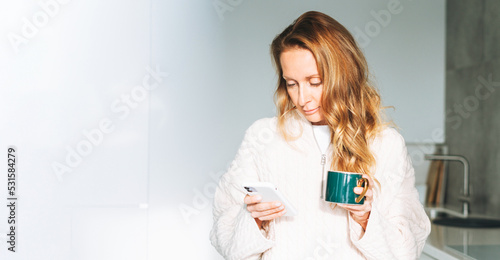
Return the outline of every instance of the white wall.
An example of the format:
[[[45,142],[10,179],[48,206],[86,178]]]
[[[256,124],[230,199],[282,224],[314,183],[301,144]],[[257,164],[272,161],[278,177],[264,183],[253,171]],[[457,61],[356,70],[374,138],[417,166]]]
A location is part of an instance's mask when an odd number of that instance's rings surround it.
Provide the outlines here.
[[[269,45],[274,37],[303,12],[315,9],[331,15],[353,31],[377,20],[369,13],[385,10],[389,1],[233,1],[232,9],[223,13],[217,13],[212,1],[69,1],[41,0],[57,4],[49,6],[46,25],[42,24],[16,50],[8,40],[13,33],[23,36],[23,19],[43,21],[43,7],[36,1],[23,0],[1,4],[0,13],[0,137],[0,147],[7,156],[7,146],[14,145],[18,151],[18,252],[12,253],[6,250],[6,236],[0,236],[0,259],[221,259],[210,244],[208,234],[211,227],[211,199],[218,178],[232,160],[247,127],[257,118],[274,116],[272,97],[276,79],[269,57]],[[400,1],[401,13],[391,15],[391,21],[376,34],[365,48],[367,58],[377,79],[385,104],[395,106],[394,118],[408,140],[414,142],[443,141],[431,137],[432,130],[444,127],[444,1]],[[7,207],[0,207],[0,234],[8,234]],[[0,177],[0,201],[6,202],[7,179]],[[100,138],[95,129],[108,121],[107,131]],[[65,170],[54,170],[54,163],[68,166]],[[85,154],[79,163],[72,150]],[[155,87],[145,91],[153,83]]]
[[[151,93],[149,166],[150,178],[150,206],[149,253],[150,259],[217,259],[218,254],[208,241],[208,234],[211,227],[211,196],[215,182],[208,176],[212,171],[224,168],[227,160],[235,150],[243,133],[238,133],[230,127],[232,121],[239,121],[227,116],[234,115],[227,103],[234,97],[234,93],[227,93],[230,85],[226,78],[226,44],[224,40],[224,33],[210,1],[160,1],[154,0],[152,8],[153,12],[152,43],[152,64],[156,64],[169,73],[164,86]],[[224,136],[230,136],[230,141],[224,140]],[[185,215],[181,214],[180,209],[185,210]]]
[[[17,146],[17,194],[18,198],[16,235],[17,253],[8,252],[5,234],[10,232],[6,217],[10,213],[4,205],[0,210],[0,259],[145,259],[147,251],[148,154],[148,94],[143,99],[136,87],[148,73],[146,69],[150,64],[150,4],[146,1],[40,1],[49,4],[46,8],[37,1],[22,1],[1,2],[0,63],[0,117],[2,121],[0,147],[4,159],[7,155],[7,146]],[[0,180],[0,202],[6,204],[7,176],[2,173]],[[14,44],[8,40],[13,37],[24,37],[24,41]],[[135,97],[121,101],[135,89]]]

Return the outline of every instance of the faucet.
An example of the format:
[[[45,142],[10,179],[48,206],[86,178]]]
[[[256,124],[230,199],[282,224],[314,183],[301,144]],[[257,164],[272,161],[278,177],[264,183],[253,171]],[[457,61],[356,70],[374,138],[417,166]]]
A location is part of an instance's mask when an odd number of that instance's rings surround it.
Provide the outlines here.
[[[464,178],[464,187],[463,189],[464,191],[462,196],[459,196],[459,200],[463,202],[462,211],[463,217],[467,218],[469,214],[469,204],[471,199],[470,196],[469,183],[470,179],[469,172],[469,164],[466,158],[462,156],[458,155],[432,155],[426,154],[424,159],[431,160],[454,161],[458,161],[462,163],[463,164],[464,172],[463,174]]]

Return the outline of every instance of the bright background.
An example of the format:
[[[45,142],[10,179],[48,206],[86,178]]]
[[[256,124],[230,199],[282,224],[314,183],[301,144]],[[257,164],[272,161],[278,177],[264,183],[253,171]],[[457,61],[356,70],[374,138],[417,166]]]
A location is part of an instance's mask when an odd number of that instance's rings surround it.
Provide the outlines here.
[[[274,36],[305,11],[316,10],[329,14],[347,27],[361,42],[385,104],[397,107],[390,113],[416,157],[426,152],[424,145],[443,142],[444,136],[432,133],[444,129],[444,48],[445,0],[310,1],[258,0],[137,1],[3,0],[0,5],[0,149],[7,158],[7,147],[14,146],[17,151],[17,198],[16,253],[7,252],[8,207],[0,207],[0,259],[222,259],[210,244],[208,237],[212,222],[211,205],[216,182],[231,161],[248,126],[256,119],[275,115],[272,96],[276,78],[269,55],[269,46]],[[7,204],[7,171],[0,180],[0,202]],[[394,5],[399,13],[390,13],[387,5]],[[417,176],[417,182],[423,183],[425,177]],[[226,6],[224,13],[215,6]],[[361,32],[369,38],[360,38]]]

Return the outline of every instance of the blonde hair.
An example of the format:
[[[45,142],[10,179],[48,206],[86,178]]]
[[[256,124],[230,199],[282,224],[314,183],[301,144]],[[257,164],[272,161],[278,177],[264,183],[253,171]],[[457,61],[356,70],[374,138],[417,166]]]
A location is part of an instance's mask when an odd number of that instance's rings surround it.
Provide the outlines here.
[[[286,127],[286,121],[297,116],[297,112],[287,92],[286,81],[281,77],[283,73],[280,60],[280,56],[283,52],[292,48],[302,48],[310,51],[315,58],[323,85],[323,90],[321,104],[324,118],[332,133],[331,144],[334,149],[331,168],[335,170],[365,173],[373,177],[369,170],[376,164],[375,159],[369,148],[369,141],[380,131],[382,127],[380,94],[370,83],[367,63],[363,54],[352,36],[345,27],[329,16],[319,12],[311,11],[303,14],[290,25],[280,34],[275,37],[271,46],[272,59],[278,74],[278,85],[274,95],[278,114],[278,129],[287,141],[293,139]]]

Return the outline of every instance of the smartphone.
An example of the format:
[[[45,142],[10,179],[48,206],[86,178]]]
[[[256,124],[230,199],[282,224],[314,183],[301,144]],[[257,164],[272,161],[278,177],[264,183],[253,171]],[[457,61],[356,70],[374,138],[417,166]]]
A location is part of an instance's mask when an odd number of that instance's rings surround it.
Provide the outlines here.
[[[271,183],[267,182],[256,182],[254,183],[244,183],[243,186],[249,196],[259,195],[263,198],[261,202],[268,202],[279,201],[285,206],[286,212],[283,216],[294,216],[298,214],[297,210],[295,208],[285,197],[277,188],[276,186]]]

